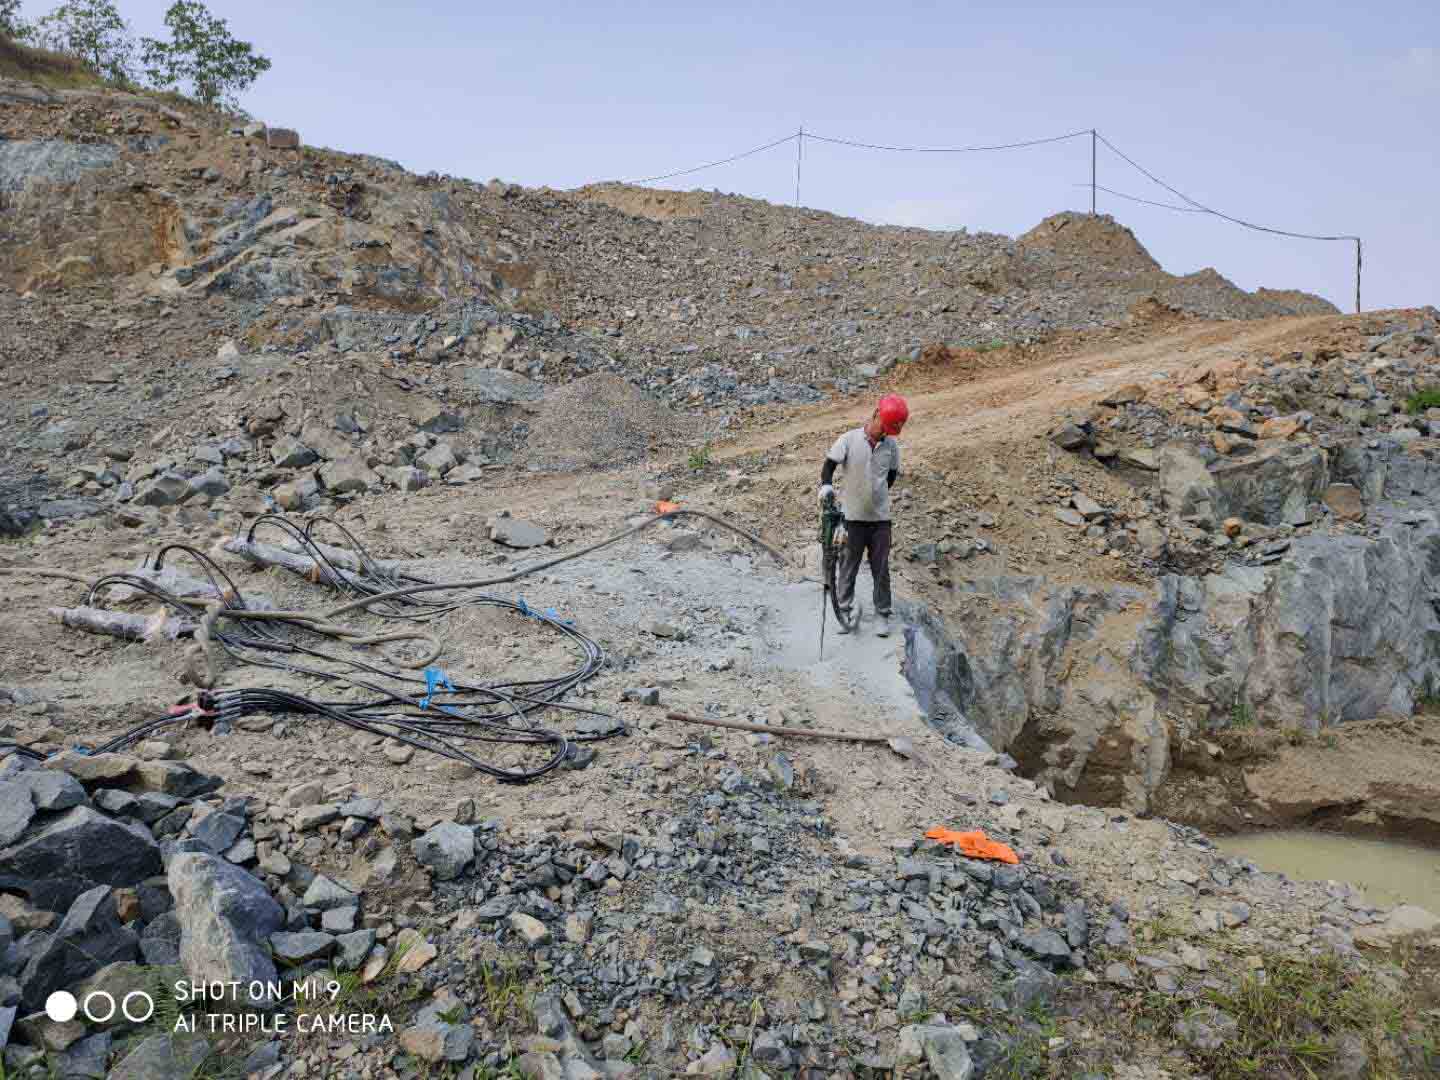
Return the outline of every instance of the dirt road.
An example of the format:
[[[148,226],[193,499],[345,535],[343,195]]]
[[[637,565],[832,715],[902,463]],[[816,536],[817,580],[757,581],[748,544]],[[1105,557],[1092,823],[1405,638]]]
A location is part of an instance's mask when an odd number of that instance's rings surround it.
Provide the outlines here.
[[[1130,383],[1145,383],[1201,363],[1249,355],[1257,351],[1282,348],[1290,340],[1311,342],[1316,335],[1343,321],[1341,316],[1314,316],[1239,322],[1187,323],[1129,344],[1092,345],[1077,353],[1056,359],[1052,351],[1042,346],[1028,365],[968,378],[946,386],[943,370],[921,377],[927,386],[918,392],[909,389],[903,372],[881,384],[906,393],[914,423],[905,431],[904,446],[911,464],[923,462],[927,453],[948,451],[962,437],[967,443],[1010,442],[1049,428],[1057,415],[1089,404],[1106,391]],[[816,445],[863,418],[874,395],[786,413],[785,423],[763,425],[719,446],[715,459],[725,461],[798,443]],[[802,471],[811,470],[807,458]]]

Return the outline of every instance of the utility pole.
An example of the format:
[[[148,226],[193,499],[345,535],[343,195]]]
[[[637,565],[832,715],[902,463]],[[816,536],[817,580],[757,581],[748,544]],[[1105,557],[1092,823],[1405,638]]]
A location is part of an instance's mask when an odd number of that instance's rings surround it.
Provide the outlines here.
[[[801,171],[803,155],[803,147],[804,131],[802,122],[797,133],[797,147],[795,171],[795,212],[798,224],[798,217],[800,204],[801,178]]]
[[[1361,311],[1361,284],[1362,262],[1362,242],[1358,235],[1355,239],[1355,310],[1358,315]]]
[[[1096,216],[1096,151],[1097,135],[1096,130],[1091,128],[1092,160],[1092,171],[1091,192],[1092,196],[1091,205],[1091,216]]]

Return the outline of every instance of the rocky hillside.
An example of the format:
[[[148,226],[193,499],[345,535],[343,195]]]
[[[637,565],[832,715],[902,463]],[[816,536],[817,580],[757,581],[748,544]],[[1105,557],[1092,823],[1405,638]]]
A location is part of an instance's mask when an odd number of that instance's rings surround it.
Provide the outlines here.
[[[1137,301],[1149,299],[1193,316],[1245,318],[1327,308],[1303,294],[1245,293],[1211,270],[1179,278],[1164,273],[1129,231],[1108,217],[1057,214],[1021,238],[871,226],[821,212],[778,207],[737,197],[604,186],[564,192],[405,173],[396,163],[303,146],[294,133],[255,124],[229,129],[149,97],[87,91],[50,91],[12,81],[0,87],[4,110],[0,182],[7,206],[0,282],[21,293],[100,285],[122,297],[205,297],[256,304],[311,303],[417,313],[447,302],[483,300],[507,310],[554,317],[622,360],[629,377],[679,404],[712,404],[727,400],[796,400],[820,390],[863,382],[926,343],[1033,339],[1056,329],[1123,324]],[[517,369],[547,374],[544,350],[522,349],[508,360]],[[402,357],[411,341],[386,343]]]
[[[1431,414],[1435,312],[1344,318],[1301,294],[1239,291],[1213,271],[1171,277],[1113,220],[1060,214],[1020,238],[886,228],[729,197],[605,186],[564,193],[409,174],[392,162],[306,147],[294,131],[222,120],[155,97],[0,80],[0,567],[8,613],[0,644],[0,1071],[6,1077],[522,1077],[526,1080],[904,1076],[1141,1080],[1262,1076],[1414,1076],[1437,1069],[1440,920],[1418,907],[1377,905],[1347,884],[1292,881],[1225,854],[1196,830],[1152,815],[1217,800],[1392,830],[1434,825],[1433,717],[1386,721],[1322,745],[1322,725],[1425,698],[1437,663]],[[895,571],[905,634],[816,639],[815,464],[834,436],[891,386],[912,395]],[[179,980],[260,980],[265,1029],[226,1029],[220,1003],[172,1000]],[[150,1022],[47,1015],[51,993],[147,993],[164,1006]],[[1307,775],[1348,774],[1341,798],[1285,777],[1239,731],[1289,724]],[[404,581],[449,582],[441,602],[356,609],[350,599]],[[1003,850],[947,847],[935,827],[982,831]],[[650,521],[658,499],[717,515]],[[1365,732],[1377,733],[1396,772],[1377,773]]]

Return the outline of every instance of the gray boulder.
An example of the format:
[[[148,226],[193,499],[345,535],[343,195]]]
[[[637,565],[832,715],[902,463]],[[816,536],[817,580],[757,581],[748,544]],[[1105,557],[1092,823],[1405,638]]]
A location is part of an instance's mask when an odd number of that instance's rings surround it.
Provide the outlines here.
[[[287,436],[277,439],[271,451],[272,459],[277,466],[284,468],[301,468],[314,463],[319,459],[316,452],[292,437]]]
[[[291,966],[302,964],[310,960],[329,956],[335,949],[335,938],[329,934],[311,931],[273,933],[269,938],[273,954],[277,960]]]
[[[88,806],[76,806],[27,836],[22,842],[0,851],[0,889],[25,894],[33,905],[57,913],[66,911],[82,893],[100,884],[118,887],[132,886],[162,870],[159,849],[150,833],[142,826],[112,820]]]
[[[416,464],[434,476],[443,476],[459,465],[459,461],[450,445],[444,442],[440,442],[416,458]]]
[[[116,1066],[109,1074],[108,1080],[191,1080],[209,1055],[210,1049],[206,1040],[198,1035],[175,1035],[163,1033],[150,1036],[140,1042]]]
[[[228,492],[231,487],[220,468],[211,468],[204,473],[192,479],[190,483],[192,491],[196,494],[212,497],[218,497]]]
[[[1018,940],[1019,948],[1045,962],[1058,967],[1069,966],[1073,961],[1072,953],[1065,940],[1056,931],[1045,929],[1027,931],[1021,934]]]
[[[319,476],[320,482],[326,490],[333,493],[364,492],[380,483],[380,477],[358,456],[350,455],[329,463],[320,470]]]
[[[20,978],[23,1004],[30,1009],[42,1008],[47,996],[95,973],[107,964],[134,959],[138,954],[138,937],[133,930],[119,923],[112,889],[107,886],[98,886],[78,896],[55,932],[32,953]]]
[[[244,987],[252,982],[268,983],[276,980],[276,970],[267,947],[271,935],[282,929],[285,914],[260,881],[242,869],[214,855],[190,852],[176,855],[169,865],[168,884],[175,901],[175,915],[181,927],[180,960],[193,981],[237,981],[242,984],[242,1001],[261,1008],[275,1004],[268,996],[250,997]]]
[[[400,1032],[399,1041],[407,1051],[429,1062],[463,1062],[470,1056],[474,1043],[474,1028],[467,1022],[464,1006],[452,1000],[432,1003],[416,1014],[414,1025]],[[441,1014],[450,1015],[452,1009],[460,1012],[459,1022],[447,1021]]]
[[[173,910],[158,915],[147,924],[141,934],[140,943],[141,953],[147,964],[155,965],[178,964],[180,959],[181,926]]]
[[[438,824],[411,843],[412,851],[418,863],[430,869],[438,880],[451,880],[460,876],[475,856],[475,843],[473,830],[449,820]]]
[[[231,848],[245,828],[245,820],[242,816],[217,811],[208,815],[191,829],[192,836],[208,850],[215,854],[222,854]]]
[[[85,802],[86,797],[83,787],[71,776],[60,770],[45,768],[36,768],[20,773],[13,781],[29,789],[35,810],[50,813],[66,810]]]
[[[13,781],[0,782],[0,847],[8,846],[20,838],[35,817],[35,809],[30,790],[23,784]]]
[[[59,1052],[51,1055],[49,1063],[55,1074],[65,1080],[106,1080],[106,1063],[113,1047],[113,1037],[107,1032],[97,1032],[81,1039]]]
[[[133,501],[136,505],[162,507],[180,504],[188,499],[194,493],[188,479],[176,473],[166,473],[144,484],[138,489]]]
[[[542,546],[548,542],[549,537],[545,530],[529,522],[519,519],[507,517],[500,517],[492,520],[489,525],[489,536],[491,540],[508,547],[524,549]]]
[[[305,907],[325,911],[336,908],[357,906],[358,894],[340,885],[324,875],[316,875],[307,888],[302,900]]]
[[[515,372],[497,369],[471,368],[465,372],[463,379],[464,387],[473,393],[480,403],[512,405],[537,401],[543,396],[544,386]]]
[[[359,969],[375,943],[377,935],[373,929],[362,929],[351,933],[339,935],[335,940],[336,948],[335,964],[338,970],[350,971]]]

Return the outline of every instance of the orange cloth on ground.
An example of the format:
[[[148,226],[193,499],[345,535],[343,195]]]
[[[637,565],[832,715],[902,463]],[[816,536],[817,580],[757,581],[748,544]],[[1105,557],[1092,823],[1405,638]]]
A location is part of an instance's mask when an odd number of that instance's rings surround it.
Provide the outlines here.
[[[666,501],[662,500],[657,502],[654,507],[656,513],[661,515],[670,513],[680,509],[680,504],[672,501]]]
[[[957,847],[961,853],[971,858],[996,860],[1017,865],[1020,861],[1018,855],[1007,845],[988,839],[983,831],[955,831],[938,826],[926,832],[924,837]]]

